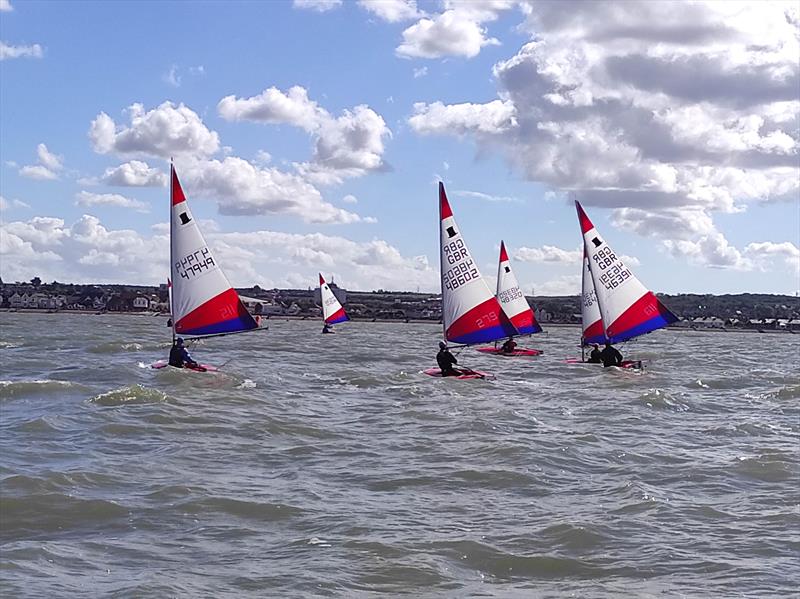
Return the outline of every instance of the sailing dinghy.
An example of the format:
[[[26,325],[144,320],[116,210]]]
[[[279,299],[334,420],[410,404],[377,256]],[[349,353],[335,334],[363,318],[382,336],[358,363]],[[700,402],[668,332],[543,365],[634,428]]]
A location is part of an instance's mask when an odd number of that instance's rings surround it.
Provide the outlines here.
[[[514,273],[503,241],[501,240],[498,269],[496,297],[504,312],[516,331],[517,335],[529,335],[541,332],[541,328],[536,320],[532,310],[519,286],[518,282]],[[537,356],[543,354],[542,350],[522,347],[516,347],[511,351],[505,351],[496,344],[493,346],[477,348],[479,352],[509,357],[520,356]]]
[[[586,214],[580,203],[575,202],[584,242],[584,325],[582,339],[583,343],[620,343],[665,327],[679,320],[650,290],[646,288],[606,243]],[[629,361],[628,367],[641,367],[641,361]],[[597,311],[591,301],[587,302],[587,288],[590,301],[593,293]]]
[[[439,185],[440,251],[443,332],[446,341],[465,346],[496,341],[518,333],[482,277],[463,239],[447,198],[444,186],[440,181]],[[487,374],[463,368],[456,368],[461,377],[484,378]],[[439,367],[423,371],[432,376],[442,376]]]
[[[319,276],[320,294],[324,322],[323,333],[333,333],[332,325],[350,320],[343,307],[320,272]]]
[[[240,333],[259,329],[259,325],[247,310],[237,293],[226,278],[194,219],[172,163],[171,166],[170,260],[171,264],[171,278],[170,297],[173,333],[173,343],[178,335],[190,340]],[[168,365],[166,361],[161,360],[152,365],[153,368],[162,368]],[[207,370],[217,370],[209,365],[201,365]]]

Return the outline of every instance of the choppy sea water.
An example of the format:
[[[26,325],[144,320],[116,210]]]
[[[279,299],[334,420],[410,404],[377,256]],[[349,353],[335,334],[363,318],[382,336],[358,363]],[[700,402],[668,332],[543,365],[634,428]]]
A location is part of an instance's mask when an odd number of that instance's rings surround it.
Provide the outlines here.
[[[191,349],[198,360],[224,366],[218,374],[144,368],[167,353],[169,332],[162,317],[1,314],[0,320],[0,594],[5,597],[103,596],[120,597],[380,597],[797,597],[800,570],[800,335],[660,331],[622,348],[626,356],[651,361],[643,375],[562,362],[577,353],[578,328],[554,328],[523,343],[546,351],[538,358],[499,358],[464,349],[459,361],[497,374],[496,381],[439,380],[419,373],[433,364],[440,328],[421,324],[345,323],[335,335],[321,335],[318,322],[269,321],[270,332],[209,340]]]

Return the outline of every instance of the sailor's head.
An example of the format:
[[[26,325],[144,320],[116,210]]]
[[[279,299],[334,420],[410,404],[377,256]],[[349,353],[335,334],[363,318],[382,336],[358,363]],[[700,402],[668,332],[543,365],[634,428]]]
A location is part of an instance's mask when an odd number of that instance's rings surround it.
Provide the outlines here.
[[[176,339],[176,345],[178,346],[182,346],[184,345],[184,341],[183,338],[179,337],[177,338]]]
[[[596,344],[592,344],[593,348],[595,349],[599,349],[599,345],[595,343]]]
[[[443,350],[447,348],[447,346],[445,342],[441,341],[439,343],[439,348]]]
[[[605,343],[605,347],[611,347],[611,345],[610,341],[606,341]]]

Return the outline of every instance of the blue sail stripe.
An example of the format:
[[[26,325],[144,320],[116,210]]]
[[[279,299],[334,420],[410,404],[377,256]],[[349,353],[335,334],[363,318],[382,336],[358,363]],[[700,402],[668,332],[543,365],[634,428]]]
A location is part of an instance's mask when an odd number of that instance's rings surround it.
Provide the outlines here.
[[[473,332],[457,337],[452,338],[448,337],[448,341],[461,344],[470,344],[490,342],[509,337],[510,335],[507,329],[501,325],[497,325],[492,327],[477,330]]]
[[[178,335],[184,335],[188,336],[195,335],[205,335],[225,333],[231,333],[258,328],[258,326],[249,314],[247,318],[238,317],[228,320],[215,323],[201,327],[181,331]]]
[[[675,322],[677,318],[669,312],[666,314],[660,314],[636,326],[619,333],[609,338],[609,343],[617,343],[628,340],[637,336],[646,334]]]

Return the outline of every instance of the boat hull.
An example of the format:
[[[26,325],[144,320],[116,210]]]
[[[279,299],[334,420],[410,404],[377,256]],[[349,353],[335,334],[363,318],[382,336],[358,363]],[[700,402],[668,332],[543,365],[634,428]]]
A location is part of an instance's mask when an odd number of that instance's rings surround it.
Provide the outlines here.
[[[538,356],[543,354],[542,350],[531,348],[516,348],[511,352],[504,352],[501,347],[482,347],[477,349],[479,352],[501,356],[510,357],[525,357]]]
[[[181,369],[183,370],[187,370],[195,372],[214,372],[218,371],[218,368],[214,366],[206,364],[200,364],[196,367],[187,366]],[[151,369],[161,369],[165,368],[169,366],[168,360],[160,360],[150,365]]]
[[[430,368],[423,371],[424,374],[434,377],[443,378],[450,378],[466,380],[469,379],[485,379],[490,377],[490,375],[486,373],[469,369],[462,369],[456,368],[455,370],[461,374],[456,376],[442,377],[441,369],[437,368]]]

